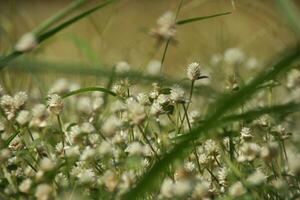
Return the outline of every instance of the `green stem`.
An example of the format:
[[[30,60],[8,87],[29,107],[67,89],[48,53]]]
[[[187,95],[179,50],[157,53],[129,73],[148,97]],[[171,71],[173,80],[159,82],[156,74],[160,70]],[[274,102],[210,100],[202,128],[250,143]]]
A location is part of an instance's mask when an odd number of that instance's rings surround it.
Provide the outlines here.
[[[57,118],[61,134],[61,138],[63,147],[63,152],[65,155],[65,137],[64,133],[61,119],[60,115],[57,115]]]
[[[157,159],[158,161],[159,159],[159,157],[157,153],[149,140],[146,135],[144,131],[141,126],[138,126],[139,129],[142,134],[143,137],[146,142],[149,146],[153,152],[155,156]]]

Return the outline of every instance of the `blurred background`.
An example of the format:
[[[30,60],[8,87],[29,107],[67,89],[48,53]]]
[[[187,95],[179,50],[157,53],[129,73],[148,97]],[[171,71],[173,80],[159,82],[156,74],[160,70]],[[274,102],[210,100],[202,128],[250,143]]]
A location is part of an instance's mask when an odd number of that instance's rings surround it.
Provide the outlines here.
[[[279,52],[295,43],[296,37],[280,14],[273,0],[234,0],[184,0],[178,19],[209,15],[230,11],[231,14],[201,21],[177,27],[176,43],[169,46],[164,65],[164,72],[172,77],[182,78],[187,64],[193,61],[199,61],[209,72],[211,57],[215,54],[222,53],[229,48],[238,48],[245,52],[249,57],[255,57],[262,64],[268,62]],[[60,32],[33,51],[25,55],[21,59],[37,60],[43,63],[69,63],[72,67],[72,63],[86,67],[93,66],[111,66],[120,61],[127,61],[133,69],[144,72],[147,64],[151,59],[161,60],[164,49],[164,44],[158,47],[155,39],[149,35],[149,30],[155,26],[158,18],[167,11],[176,12],[180,0],[121,0],[106,7],[81,20]],[[39,0],[0,0],[0,54],[2,55],[8,52],[22,35],[28,32],[71,2],[64,0],[43,1]],[[23,72],[16,72],[8,67],[1,73],[2,85],[4,81],[14,84],[16,75],[21,76]],[[67,74],[55,74],[51,76],[40,74],[34,78],[42,82],[51,78],[65,77]],[[97,1],[92,1],[80,8],[77,12],[83,11]],[[31,81],[30,68],[25,72]]]

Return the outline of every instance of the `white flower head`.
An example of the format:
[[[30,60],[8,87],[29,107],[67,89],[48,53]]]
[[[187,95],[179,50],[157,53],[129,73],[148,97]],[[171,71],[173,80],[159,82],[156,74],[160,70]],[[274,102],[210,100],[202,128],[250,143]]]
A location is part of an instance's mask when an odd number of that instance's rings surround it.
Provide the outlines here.
[[[52,95],[48,95],[48,107],[50,111],[51,112],[57,115],[61,113],[63,109],[64,106],[62,98],[59,95],[55,94],[50,94]]]
[[[19,52],[27,52],[33,50],[37,45],[38,44],[35,36],[33,33],[27,33],[23,35],[19,40],[15,46],[15,50]]]
[[[31,119],[31,115],[29,111],[25,110],[21,110],[23,111],[20,111],[16,119],[16,120],[20,125],[24,125],[28,123]]]
[[[121,61],[117,63],[116,66],[116,72],[119,73],[124,73],[129,71],[131,67],[130,66],[126,61]]]
[[[154,76],[156,75],[160,75],[161,67],[161,61],[157,60],[151,60],[147,65],[146,70],[147,68],[147,73],[150,75]]]
[[[194,62],[190,64],[187,67],[187,76],[190,80],[194,81],[199,79],[201,74],[201,71],[200,64],[196,62]]]
[[[48,200],[51,194],[52,190],[52,188],[47,184],[41,184],[39,185],[38,185],[36,189],[35,196],[37,199],[38,200]]]
[[[236,48],[230,48],[226,50],[224,54],[224,61],[228,63],[229,64],[234,64],[232,65],[241,64],[245,59],[244,51],[243,53],[240,49]]]
[[[246,191],[246,190],[242,184],[241,182],[237,182],[235,183],[229,188],[229,192],[230,196],[234,197],[238,197],[243,195]]]
[[[172,87],[170,93],[170,99],[176,103],[181,103],[185,102],[185,92],[180,86],[176,85]]]

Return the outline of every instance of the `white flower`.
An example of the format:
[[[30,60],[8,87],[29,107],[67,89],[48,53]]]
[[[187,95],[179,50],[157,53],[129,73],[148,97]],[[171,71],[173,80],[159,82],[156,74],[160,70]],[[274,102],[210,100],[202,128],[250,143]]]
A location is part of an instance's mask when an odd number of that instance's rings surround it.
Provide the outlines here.
[[[92,159],[94,156],[96,152],[95,151],[95,150],[88,146],[87,146],[82,153],[80,157],[80,160],[84,161],[87,160]]]
[[[244,143],[243,146],[241,146],[240,150],[241,152],[237,160],[240,162],[249,161],[251,161],[255,159],[258,154],[259,156],[260,150],[260,146],[254,143]]]
[[[24,105],[28,98],[27,94],[24,92],[20,92],[18,93],[12,97],[9,95],[3,95],[0,100],[0,104],[6,115],[8,120],[10,120],[15,117],[16,112]]]
[[[144,106],[151,104],[150,103],[148,95],[144,93],[140,93],[137,95],[137,99],[140,104]]]
[[[133,123],[133,124],[138,125],[142,123],[146,117],[146,114],[143,106],[137,102],[132,100],[131,100],[127,102],[128,112],[129,110],[129,115]]]
[[[156,101],[154,101],[150,108],[150,114],[156,116],[161,115],[159,114],[163,113],[163,107]]]
[[[258,170],[255,171],[255,172],[250,175],[247,179],[247,182],[252,185],[258,185],[262,183],[266,178],[265,174]]]
[[[46,106],[42,104],[36,104],[32,109],[32,119],[30,123],[31,126],[41,127],[45,127],[47,124],[48,113],[47,110]]]
[[[90,97],[84,96],[83,97],[79,97],[77,101],[76,106],[77,110],[82,113],[85,114],[89,115],[90,114],[93,112],[93,108],[92,99]]]
[[[201,183],[197,183],[194,190],[192,194],[193,198],[198,199],[207,199],[205,198],[210,199],[208,198],[210,193],[209,191],[209,187],[210,183],[206,181],[202,181]]]
[[[219,182],[222,186],[226,186],[227,184],[226,178],[228,173],[228,171],[226,167],[222,167],[218,172],[218,178]]]
[[[192,63],[187,66],[187,77],[191,80],[193,81],[198,80],[201,74],[200,71],[201,73],[200,68],[200,64],[195,62]]]
[[[19,186],[20,187],[18,187],[20,191],[24,193],[28,193],[31,187],[32,183],[31,179],[27,178],[28,179],[23,180]]]
[[[131,155],[142,155],[143,153],[144,148],[142,144],[138,142],[132,142],[134,143],[130,143],[125,150],[125,152],[128,152],[130,156]]]
[[[180,86],[176,85],[172,87],[170,93],[170,99],[175,102],[178,103],[183,103],[185,100],[185,92]]]
[[[168,178],[166,178],[163,182],[161,187],[160,194],[163,196],[161,197],[168,198],[172,198],[174,195],[174,184],[172,180]]]
[[[180,197],[186,196],[187,194],[191,192],[192,188],[192,184],[190,180],[186,179],[181,180],[177,181],[174,185],[174,192],[175,196]]]
[[[162,105],[163,105],[169,102],[169,96],[164,94],[160,94],[157,98],[157,102]]]
[[[21,110],[23,111],[20,111],[16,119],[17,122],[21,125],[23,125],[27,123],[31,120],[31,116],[30,112],[26,110]]]
[[[105,135],[106,136],[110,137],[114,135],[119,128],[121,127],[122,123],[122,121],[118,118],[115,116],[113,115],[109,117],[104,123],[102,127],[102,129]]]
[[[105,186],[107,187],[110,192],[114,191],[117,186],[119,181],[117,177],[113,172],[108,170],[108,171],[105,172],[102,178],[103,181]]]
[[[171,12],[169,11],[165,13],[157,20],[157,28],[151,30],[150,34],[154,35],[155,36],[159,38],[157,39],[161,39],[165,40],[170,39],[175,37],[176,30],[175,29],[175,15]]]
[[[102,141],[98,148],[98,153],[101,155],[105,155],[113,153],[113,147],[110,143],[106,141]]]
[[[235,183],[229,188],[229,192],[230,196],[234,197],[238,197],[244,194],[246,191],[244,187],[241,182],[237,182]]]
[[[205,141],[204,146],[205,150],[208,155],[217,155],[219,150],[219,148],[217,144],[214,140],[210,139],[209,139]]]
[[[36,38],[34,34],[30,33],[27,33],[23,35],[19,40],[15,46],[15,50],[21,52],[27,52],[33,50],[37,45],[38,44]]]
[[[50,171],[54,169],[56,165],[55,161],[51,160],[48,158],[43,158],[40,162],[40,166],[43,171]]]
[[[52,95],[48,95],[48,107],[51,112],[57,115],[61,113],[63,109],[64,106],[62,98],[59,95],[55,94],[50,94]]]
[[[86,133],[90,133],[89,134],[95,131],[96,130],[94,126],[90,123],[89,122],[85,122],[80,126],[82,127],[80,127],[82,132]]]
[[[245,64],[248,69],[253,69],[257,68],[259,64],[258,63],[257,59],[254,57],[252,57],[248,59]]]
[[[249,140],[250,139],[253,137],[251,129],[247,127],[243,127],[240,133],[241,133],[241,138],[245,140]]]
[[[94,172],[90,169],[82,169],[77,176],[79,180],[79,182],[85,184],[87,183],[91,183],[95,181],[95,177],[96,177]]]
[[[36,189],[35,196],[37,199],[38,200],[48,200],[50,195],[51,195],[52,189],[48,184],[41,184],[39,185],[38,185]]]
[[[215,54],[211,57],[210,62],[210,63],[212,66],[216,66],[220,64],[223,58],[222,54],[217,53],[219,54]]]
[[[237,65],[235,64],[240,64],[244,61],[245,57],[244,53],[239,49],[237,48],[230,48],[226,50],[224,54],[224,61],[228,63],[228,64]]]
[[[49,94],[55,94],[53,93],[59,94],[66,93],[64,92],[69,92],[70,90],[70,82],[67,80],[63,78],[56,80],[51,87],[49,91]]]
[[[124,73],[129,71],[130,69],[130,65],[125,61],[121,61],[117,63],[116,68],[116,72],[119,73]]]
[[[148,74],[153,76],[158,75],[160,75],[161,65],[161,61],[157,60],[151,60],[148,64],[146,68],[147,68],[147,72]]]

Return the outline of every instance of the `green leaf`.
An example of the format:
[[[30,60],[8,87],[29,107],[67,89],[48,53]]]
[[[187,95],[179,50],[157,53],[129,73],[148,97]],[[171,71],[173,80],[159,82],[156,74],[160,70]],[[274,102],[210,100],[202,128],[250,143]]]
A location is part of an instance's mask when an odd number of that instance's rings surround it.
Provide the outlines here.
[[[296,9],[298,9],[294,3],[290,0],[276,0],[278,7],[283,14],[286,18],[290,24],[291,26],[295,31],[298,35],[299,38],[300,36],[300,12]]]
[[[71,96],[83,93],[89,92],[93,92],[98,91],[96,92],[101,92],[109,94],[113,96],[115,96],[117,95],[113,92],[107,89],[99,87],[89,87],[85,88],[81,88],[77,90],[72,91],[62,96],[63,99]]]
[[[20,133],[20,130],[18,130],[14,132],[13,135],[10,136],[5,143],[5,147],[8,147],[13,139]]]
[[[279,57],[280,59],[271,66],[259,74],[248,84],[243,87],[236,93],[226,94],[222,96],[211,106],[209,111],[210,115],[208,115],[204,123],[200,125],[191,131],[184,139],[177,143],[173,149],[163,155],[161,159],[152,166],[150,170],[145,173],[140,179],[136,186],[129,191],[123,195],[123,199],[136,199],[140,197],[146,193],[153,188],[158,181],[158,179],[167,168],[171,164],[177,159],[182,159],[186,154],[190,152],[191,148],[191,142],[198,140],[200,136],[203,138],[211,136],[214,132],[210,132],[208,131],[216,128],[220,126],[219,120],[227,111],[232,110],[249,100],[254,93],[257,89],[257,86],[269,80],[273,79],[280,74],[290,68],[291,63],[300,57],[300,53],[298,47],[290,50],[285,51],[285,54]]]
[[[95,52],[90,43],[85,40],[84,39],[72,34],[68,36],[68,40],[69,38],[73,43],[81,52],[87,58],[93,63],[96,64],[101,64],[101,62],[98,56]]]
[[[203,20],[211,18],[213,18],[225,15],[231,14],[231,12],[223,12],[225,13],[221,13],[213,15],[198,17],[186,19],[177,21],[176,23],[177,25],[181,25],[190,23]]]

